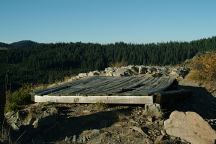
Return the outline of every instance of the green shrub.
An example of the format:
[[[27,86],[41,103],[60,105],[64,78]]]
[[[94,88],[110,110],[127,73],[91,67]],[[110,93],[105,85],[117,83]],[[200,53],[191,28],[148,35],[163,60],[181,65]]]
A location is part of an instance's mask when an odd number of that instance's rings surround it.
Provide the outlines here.
[[[31,94],[30,96],[31,88],[29,86],[25,86],[16,91],[12,93],[10,92],[7,93],[7,99],[5,109],[5,111],[15,111],[19,109],[28,104],[32,103],[31,100]]]

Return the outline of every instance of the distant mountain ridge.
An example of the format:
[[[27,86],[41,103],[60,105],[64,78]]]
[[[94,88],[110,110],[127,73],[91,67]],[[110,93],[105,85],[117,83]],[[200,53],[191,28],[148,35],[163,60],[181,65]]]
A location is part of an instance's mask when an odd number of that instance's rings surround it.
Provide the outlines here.
[[[23,41],[14,42],[10,44],[10,46],[18,48],[21,47],[32,47],[34,45],[39,44],[39,43],[29,40],[21,40]]]
[[[48,43],[41,43],[30,40],[22,40],[20,41],[19,41],[11,43],[7,44],[9,43],[0,42],[0,47],[13,48],[30,47],[42,44],[59,44],[59,43],[70,44],[70,42],[68,43],[68,42]],[[145,45],[154,44],[156,45],[176,42],[179,43],[191,43],[191,44],[195,43],[200,42],[200,43],[204,41],[207,42],[209,42],[214,43],[216,40],[216,36],[214,36],[207,38],[203,38],[199,39],[186,42],[187,41],[178,41],[162,42],[158,42],[142,44],[137,44],[140,45]],[[101,44],[99,43],[90,43],[92,42],[88,43],[82,42],[78,42],[76,43],[91,44]],[[116,42],[112,44],[114,44],[119,43],[128,44],[125,42]],[[105,44],[105,45],[109,45],[110,44]],[[71,43],[75,43],[77,42],[73,42]],[[111,44],[113,43],[109,43]]]
[[[0,47],[8,47],[9,45],[10,44],[2,43],[4,42],[0,42]]]
[[[30,40],[24,40],[20,41],[11,43],[7,44],[9,43],[0,42],[0,47],[3,48],[18,48],[27,47],[31,47],[38,44],[41,44]]]

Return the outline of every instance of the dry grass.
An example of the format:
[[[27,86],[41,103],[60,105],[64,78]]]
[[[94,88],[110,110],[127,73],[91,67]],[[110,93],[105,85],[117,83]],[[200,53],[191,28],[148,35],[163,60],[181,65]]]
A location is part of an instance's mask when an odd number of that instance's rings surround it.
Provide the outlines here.
[[[10,126],[9,127],[7,123],[6,125],[6,119],[4,119],[4,121],[2,125],[1,124],[0,139],[0,144],[18,144],[23,137],[23,135],[27,132],[25,131],[20,135],[19,136],[16,140],[12,140],[11,137],[12,130]]]
[[[97,110],[104,110],[108,108],[109,107],[108,104],[99,102],[94,104],[93,104]]]
[[[190,64],[189,62],[189,67],[192,69],[189,75],[188,74],[188,78],[194,80],[211,81],[215,81],[216,79],[216,53],[208,53],[198,56],[191,60]]]
[[[8,91],[6,95],[6,99],[5,112],[12,111],[16,111],[20,109],[26,105],[32,103],[31,98],[30,91],[31,93],[32,88],[29,86],[25,86],[23,87],[18,90],[14,92],[12,92]]]
[[[11,134],[10,136],[11,132],[11,129],[10,128],[6,128],[5,125],[6,120],[4,118],[4,120],[1,126],[0,137],[0,143],[1,143],[5,144],[3,143],[7,144],[5,143],[9,144],[13,144],[12,140],[11,139]]]

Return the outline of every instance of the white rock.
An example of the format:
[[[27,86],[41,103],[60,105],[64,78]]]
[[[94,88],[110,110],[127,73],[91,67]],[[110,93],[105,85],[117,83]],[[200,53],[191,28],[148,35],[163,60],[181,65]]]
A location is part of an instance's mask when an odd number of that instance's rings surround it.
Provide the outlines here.
[[[108,72],[113,71],[111,72],[115,71],[113,67],[107,67],[109,68],[105,68],[105,72]]]
[[[127,67],[129,68],[128,69],[134,74],[139,74],[139,67],[137,66],[131,65]]]
[[[175,68],[173,68],[170,73],[170,75],[177,76],[178,76],[177,69]]]
[[[154,67],[149,67],[151,68],[147,68],[149,69],[147,70],[149,74],[153,74],[159,71],[158,70],[158,69]]]
[[[100,72],[98,71],[93,71],[91,72],[90,73],[89,71],[88,76],[96,76],[100,75]]]
[[[148,69],[146,67],[140,66],[139,67],[139,74],[146,74]]]
[[[172,136],[179,137],[193,144],[214,144],[216,139],[216,133],[211,127],[201,116],[194,112],[185,112],[187,113],[175,111],[173,112],[172,112],[169,119],[164,122],[164,127],[166,131],[167,134]]]
[[[79,73],[78,76],[78,78],[83,78],[88,76],[87,73]]]
[[[108,71],[107,73],[106,71],[106,76],[113,76],[113,72],[112,71]]]
[[[114,73],[113,71],[113,76],[130,76],[131,74],[130,70],[127,68],[118,68]]]

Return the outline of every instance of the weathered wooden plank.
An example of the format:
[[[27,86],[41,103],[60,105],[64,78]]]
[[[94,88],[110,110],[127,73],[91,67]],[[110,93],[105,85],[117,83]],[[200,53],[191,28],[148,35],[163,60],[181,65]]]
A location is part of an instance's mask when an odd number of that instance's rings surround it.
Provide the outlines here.
[[[136,87],[134,86],[140,84],[140,80],[141,82],[144,78],[143,79],[133,78],[134,79],[129,79],[129,80],[124,82],[124,83],[117,84],[115,85],[110,85],[112,86],[107,88],[107,87],[104,89],[98,90],[93,94],[98,94],[96,93],[101,94],[105,93],[109,94],[113,94],[115,95],[117,93],[121,93],[121,91],[123,92],[122,90],[130,89],[132,87]]]
[[[92,78],[90,83],[88,80],[90,79],[87,78],[85,79],[89,82],[76,83],[76,85],[74,85],[72,84],[70,88],[59,91],[52,93],[49,94],[52,95],[74,95],[80,93],[86,93],[86,91],[88,91],[94,88],[97,88],[98,90],[98,87],[106,85],[112,82],[114,78],[99,77],[95,76],[93,80]],[[79,81],[78,79],[77,81]]]
[[[148,91],[152,89],[152,88],[159,79],[158,78],[150,77],[150,79],[148,79],[142,83],[141,83],[139,87],[135,87],[137,88],[130,90],[132,91],[123,92],[122,95],[149,95],[149,92]]]
[[[174,79],[170,77],[165,76],[163,77],[150,77],[152,76],[144,77],[137,76],[125,77],[113,77],[93,76],[95,77],[86,78],[78,80],[58,86],[40,91],[36,92],[35,95],[39,95],[44,96],[42,95],[63,96],[71,96],[76,95],[83,96],[87,95],[98,96],[109,96],[113,95],[124,96],[131,96],[135,95],[137,96],[148,95],[152,95],[156,92],[163,91],[169,87],[173,83]]]
[[[97,79],[97,77],[88,77],[86,78],[82,78],[84,79],[77,80],[70,82],[69,82],[65,84],[59,85],[49,88],[48,88],[44,90],[39,90],[32,92],[39,95],[44,95],[56,92],[62,90],[66,90],[64,89],[70,88],[79,84],[82,83],[94,80],[95,79]]]
[[[58,96],[42,95],[44,96],[35,95],[34,98],[34,102],[46,102],[63,103],[98,103],[115,104],[153,104],[153,96]]]
[[[95,89],[98,90],[93,93],[101,93],[99,94],[103,93],[106,93],[116,89],[119,87],[123,87],[123,86],[128,84],[129,82],[133,83],[133,82],[137,81],[136,77],[124,77],[123,79],[119,79],[119,78],[112,81],[110,81],[110,83],[101,87]]]

